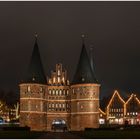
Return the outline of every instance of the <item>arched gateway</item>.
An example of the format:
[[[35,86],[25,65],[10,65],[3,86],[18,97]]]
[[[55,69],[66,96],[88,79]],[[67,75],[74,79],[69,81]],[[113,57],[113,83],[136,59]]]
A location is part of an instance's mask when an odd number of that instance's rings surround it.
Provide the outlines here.
[[[58,132],[62,131],[60,132],[67,131],[67,127],[66,122],[62,119],[56,119],[52,121],[51,128],[52,131],[60,131]]]

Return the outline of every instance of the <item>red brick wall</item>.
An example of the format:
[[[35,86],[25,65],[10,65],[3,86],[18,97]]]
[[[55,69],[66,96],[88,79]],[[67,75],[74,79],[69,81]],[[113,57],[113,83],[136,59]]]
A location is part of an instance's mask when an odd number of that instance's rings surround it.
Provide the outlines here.
[[[20,125],[23,126],[27,126],[31,127],[31,130],[37,130],[39,131],[46,130],[47,124],[46,107],[47,103],[45,99],[46,87],[46,85],[38,84],[21,84],[20,87]]]
[[[71,130],[79,131],[80,130],[84,130],[86,128],[98,128],[99,126],[99,85],[95,84],[78,84],[80,85],[75,85],[71,86],[71,91],[72,89],[71,96]]]

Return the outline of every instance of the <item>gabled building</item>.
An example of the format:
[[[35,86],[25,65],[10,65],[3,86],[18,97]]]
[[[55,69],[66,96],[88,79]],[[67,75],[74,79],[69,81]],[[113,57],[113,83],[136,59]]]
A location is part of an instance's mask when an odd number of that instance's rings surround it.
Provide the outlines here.
[[[106,112],[107,116],[107,119],[108,123],[113,124],[123,124],[124,122],[124,106],[125,102],[120,95],[117,90],[115,90],[113,95],[110,100],[107,106]]]
[[[68,78],[66,69],[63,72],[62,64],[56,64],[56,70],[51,72],[51,78],[49,78],[47,87],[47,91],[48,91],[46,95],[47,107],[47,111],[46,109],[47,115],[47,130],[52,131],[50,130],[54,130],[56,125],[60,123],[62,123],[64,127],[66,124],[67,129],[70,130],[70,115],[71,109],[70,87]]]
[[[124,108],[125,120],[128,121],[128,124],[140,124],[140,117],[139,119],[140,111],[140,102],[136,95],[137,94],[131,94],[131,95],[124,105]]]
[[[14,105],[9,105],[2,101],[0,101],[0,123],[8,122],[15,121],[19,122],[18,121],[19,117],[19,103],[18,103]],[[3,119],[3,122],[2,121]]]

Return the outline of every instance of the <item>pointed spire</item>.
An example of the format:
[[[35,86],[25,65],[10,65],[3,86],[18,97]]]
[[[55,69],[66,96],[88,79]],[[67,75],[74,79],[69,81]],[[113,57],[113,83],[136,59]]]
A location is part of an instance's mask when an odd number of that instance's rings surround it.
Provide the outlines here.
[[[86,44],[85,43],[85,34],[83,34],[81,35],[82,41],[82,45]]]
[[[43,68],[43,65],[42,64],[40,55],[37,41],[37,32],[35,35],[35,42],[32,54],[30,63],[26,79],[24,82],[31,83],[36,83],[45,84],[47,83]]]
[[[97,83],[96,79],[92,70],[90,62],[85,46],[84,39],[85,35],[82,35],[82,48],[79,61],[78,64],[76,72],[74,76],[73,82],[72,82],[73,84],[86,83]]]
[[[34,37],[35,35],[35,43],[37,43],[37,39],[38,35],[36,31]]]

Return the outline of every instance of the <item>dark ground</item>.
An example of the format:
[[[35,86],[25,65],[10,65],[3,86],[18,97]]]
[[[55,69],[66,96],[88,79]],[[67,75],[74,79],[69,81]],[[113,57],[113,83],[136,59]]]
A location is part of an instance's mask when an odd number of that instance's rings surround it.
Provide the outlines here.
[[[44,138],[51,139],[83,139],[83,137],[79,135],[73,134],[70,132],[48,132],[39,137],[41,139],[46,139]]]
[[[93,130],[77,132],[44,132],[26,131],[14,131],[10,130],[12,131],[0,131],[0,139],[140,139],[140,130]]]
[[[0,131],[0,139],[82,139],[83,137],[74,133],[73,135],[71,132],[43,132],[27,131],[14,131],[10,130],[12,131]]]
[[[40,137],[38,138],[43,139],[47,139],[45,138],[52,139],[140,139],[140,131],[138,130],[133,131],[129,130],[116,130],[118,131],[110,130],[104,130],[96,131],[92,130],[94,131],[90,131],[76,132],[58,132],[52,133],[54,132],[49,132],[45,134],[44,134]]]

